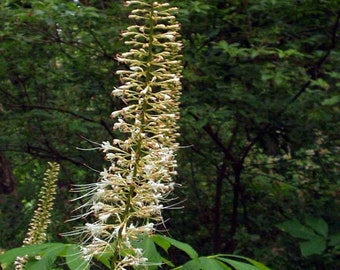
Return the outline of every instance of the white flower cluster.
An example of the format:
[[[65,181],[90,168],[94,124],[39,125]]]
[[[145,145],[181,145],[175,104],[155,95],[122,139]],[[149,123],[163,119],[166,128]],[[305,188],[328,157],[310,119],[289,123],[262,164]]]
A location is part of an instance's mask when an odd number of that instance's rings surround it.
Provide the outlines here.
[[[87,192],[82,198],[90,195],[90,199],[83,207],[87,212],[79,217],[93,215],[96,221],[92,223],[87,223],[79,232],[86,235],[83,242],[83,251],[86,257],[90,259],[94,255],[109,252],[115,254],[113,260],[114,269],[123,269],[128,266],[139,265],[147,263],[142,250],[133,247],[133,241],[144,235],[152,234],[155,230],[155,224],[163,222],[162,215],[162,210],[169,194],[174,188],[173,178],[176,173],[176,167],[175,152],[178,147],[176,140],[179,134],[176,122],[179,117],[179,98],[181,87],[180,80],[182,68],[180,58],[181,43],[177,41],[179,36],[178,31],[180,26],[175,20],[174,14],[177,9],[171,8],[169,4],[146,1],[125,1],[134,8],[129,16],[136,24],[130,27],[121,35],[126,39],[125,43],[132,49],[116,57],[119,62],[127,66],[129,70],[120,70],[116,73],[121,76],[122,85],[112,91],[112,95],[124,100],[125,107],[112,113],[112,117],[116,119],[113,129],[122,132],[122,138],[104,142],[100,146],[110,164],[109,168],[101,171],[99,182],[83,187],[79,187],[80,191]]]

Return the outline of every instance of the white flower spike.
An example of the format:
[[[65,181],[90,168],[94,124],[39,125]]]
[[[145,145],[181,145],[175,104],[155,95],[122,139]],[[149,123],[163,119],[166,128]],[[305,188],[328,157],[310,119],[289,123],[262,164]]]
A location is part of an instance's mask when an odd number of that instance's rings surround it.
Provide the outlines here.
[[[110,164],[109,168],[100,173],[100,180],[95,186],[91,185],[87,192],[89,199],[81,209],[88,211],[79,217],[94,216],[95,223],[86,223],[84,227],[79,229],[79,233],[83,235],[83,247],[84,257],[90,259],[94,255],[112,251],[112,269],[126,269],[130,266],[147,265],[147,259],[143,257],[143,251],[138,248],[134,247],[134,241],[142,235],[148,236],[156,231],[155,224],[163,223],[162,210],[166,208],[168,197],[174,186],[173,178],[176,174],[176,166],[175,153],[179,146],[176,140],[179,135],[176,121],[179,117],[179,100],[181,88],[180,78],[182,69],[180,51],[183,45],[178,41],[180,25],[175,19],[176,8],[172,8],[168,3],[160,3],[152,1],[126,1],[127,6],[133,7],[130,17],[135,23],[122,34],[126,44],[131,50],[116,57],[117,61],[125,65],[129,69],[116,71],[122,83],[120,87],[114,89],[112,95],[123,100],[126,106],[112,113],[111,117],[116,119],[113,129],[121,131],[123,139],[116,139],[111,142],[105,141],[100,146]]]

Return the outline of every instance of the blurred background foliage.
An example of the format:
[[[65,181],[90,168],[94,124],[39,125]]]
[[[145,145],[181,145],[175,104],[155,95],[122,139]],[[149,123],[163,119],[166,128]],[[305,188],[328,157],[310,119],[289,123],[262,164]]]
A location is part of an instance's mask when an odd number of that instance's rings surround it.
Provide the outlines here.
[[[180,8],[178,19],[182,23],[183,53],[183,94],[181,108],[181,148],[178,153],[179,169],[177,196],[184,208],[166,212],[167,226],[172,237],[190,243],[202,254],[226,252],[245,255],[260,261],[275,269],[340,269],[340,247],[339,129],[340,77],[340,55],[339,34],[340,2],[336,0],[228,0],[200,0],[194,1],[174,0],[170,3]],[[68,192],[72,185],[96,181],[98,172],[105,164],[102,154],[96,151],[82,151],[78,149],[95,147],[94,143],[115,138],[109,114],[119,106],[119,101],[110,97],[110,91],[119,84],[115,55],[125,50],[119,33],[129,23],[123,1],[17,0],[2,0],[0,6],[0,250],[20,246],[37,199],[36,194],[40,187],[48,161],[58,161],[61,165],[58,196],[48,237],[50,241],[71,241],[58,236],[78,224],[64,223],[77,205],[68,202],[76,195]]]

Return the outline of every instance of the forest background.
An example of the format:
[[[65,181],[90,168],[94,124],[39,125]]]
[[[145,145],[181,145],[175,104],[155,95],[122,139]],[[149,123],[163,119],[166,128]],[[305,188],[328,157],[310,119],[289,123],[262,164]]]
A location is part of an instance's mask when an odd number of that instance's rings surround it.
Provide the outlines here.
[[[183,56],[183,94],[181,102],[181,148],[177,155],[179,163],[176,195],[184,208],[165,212],[168,230],[172,237],[189,243],[202,254],[221,253],[233,253],[248,256],[262,262],[275,269],[340,269],[340,250],[339,143],[340,63],[339,36],[340,2],[336,0],[250,0],[228,1],[216,0],[202,1],[175,0],[170,3],[180,8],[178,19],[182,24]],[[75,224],[65,223],[75,206],[68,201],[77,195],[68,192],[72,185],[97,181],[97,173],[88,167],[100,170],[105,162],[99,152],[81,151],[77,148],[91,148],[91,141],[100,142],[115,138],[110,113],[120,106],[119,101],[110,97],[110,92],[118,84],[116,54],[125,50],[119,33],[129,23],[123,1],[75,1],[57,0],[27,1],[5,0],[0,3],[0,249],[7,249],[21,245],[36,203],[36,198],[48,161],[56,161],[61,164],[56,204],[48,234],[48,241],[69,241],[58,234],[70,230]]]

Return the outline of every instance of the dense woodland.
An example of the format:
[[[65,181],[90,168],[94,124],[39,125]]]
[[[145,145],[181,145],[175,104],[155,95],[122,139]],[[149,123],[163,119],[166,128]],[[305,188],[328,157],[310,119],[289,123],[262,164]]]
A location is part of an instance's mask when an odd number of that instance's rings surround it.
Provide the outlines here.
[[[176,195],[177,209],[165,211],[167,234],[191,245],[201,254],[234,253],[256,259],[272,269],[340,269],[339,107],[340,97],[340,1],[333,0],[172,0],[171,4],[180,8],[178,18],[181,24],[183,67],[180,130],[180,149],[177,154],[178,168]],[[2,0],[0,6],[0,250],[6,250],[21,245],[37,201],[37,196],[48,161],[55,161],[61,165],[56,203],[48,233],[48,242],[72,241],[59,235],[76,225],[66,222],[76,205],[68,202],[77,195],[69,192],[73,184],[92,183],[98,178],[97,172],[106,162],[99,151],[83,151],[96,143],[116,138],[110,113],[122,104],[109,94],[120,82],[115,72],[118,67],[115,55],[125,50],[119,33],[130,23],[127,17],[128,11],[121,0],[86,0],[80,1],[58,0]]]

